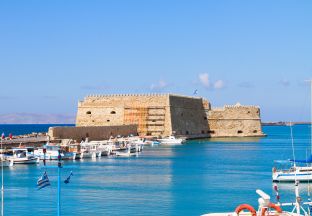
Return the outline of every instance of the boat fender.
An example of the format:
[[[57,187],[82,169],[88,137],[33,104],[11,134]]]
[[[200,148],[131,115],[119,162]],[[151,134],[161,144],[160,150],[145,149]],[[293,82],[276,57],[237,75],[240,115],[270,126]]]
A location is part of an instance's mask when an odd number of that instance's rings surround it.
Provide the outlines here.
[[[256,216],[256,214],[257,216],[256,211],[251,205],[247,204],[242,204],[238,206],[237,207],[235,210],[235,212],[238,216],[240,212],[244,210],[248,210],[251,214],[252,216]]]
[[[282,213],[282,210],[280,206],[273,203],[269,203],[268,207],[264,208],[262,208],[261,215],[261,216],[265,216],[268,208],[273,209],[275,209],[277,213]]]

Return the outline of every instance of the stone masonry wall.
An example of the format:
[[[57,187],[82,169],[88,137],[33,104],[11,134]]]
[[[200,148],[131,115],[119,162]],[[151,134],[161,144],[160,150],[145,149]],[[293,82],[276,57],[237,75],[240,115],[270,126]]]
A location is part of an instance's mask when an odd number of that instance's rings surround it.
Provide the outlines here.
[[[234,106],[225,106],[222,108],[218,108],[212,109],[207,111],[208,119],[208,123],[211,137],[228,137],[259,136],[263,136],[261,125],[260,112],[260,108],[255,106],[242,106],[238,104]]]
[[[205,101],[201,98],[189,97],[185,97],[173,95],[170,95],[170,102],[171,116],[172,130],[176,135],[195,136],[201,137],[205,136],[208,137],[209,135],[208,121],[204,106],[208,107],[209,102]]]
[[[50,127],[49,130],[48,134],[51,140],[60,139],[71,139],[75,140],[79,142],[89,136],[89,140],[100,140],[109,139],[111,135],[112,136],[115,137],[118,135],[124,136],[128,136],[130,134],[136,135],[137,133],[137,126],[135,125],[124,125],[120,126],[97,126],[75,127]]]
[[[108,126],[130,124],[134,124],[138,125],[138,131],[140,135],[156,135],[170,134],[171,130],[170,116],[169,104],[168,99],[169,94],[142,94],[144,95],[136,94],[121,94],[117,95],[95,95],[86,97],[84,100],[78,103],[78,109],[76,121],[76,126]]]
[[[259,107],[253,106],[242,106],[238,104],[234,106],[225,106],[221,108],[212,108],[208,100],[197,97],[191,97],[169,94],[127,94],[125,95],[94,95],[86,97],[78,103],[78,109],[76,121],[76,126],[107,126],[130,125],[137,125],[137,131],[140,135],[167,136],[173,134],[191,137],[202,137],[257,136],[262,136],[260,113]]]

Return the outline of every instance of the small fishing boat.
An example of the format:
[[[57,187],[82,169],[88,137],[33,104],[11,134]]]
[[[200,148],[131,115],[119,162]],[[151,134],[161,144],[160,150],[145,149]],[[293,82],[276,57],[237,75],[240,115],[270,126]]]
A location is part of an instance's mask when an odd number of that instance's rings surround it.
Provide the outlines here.
[[[80,143],[70,143],[68,146],[68,152],[72,152],[73,156],[73,160],[81,159],[81,150]]]
[[[125,149],[121,149],[117,151],[115,151],[116,156],[122,157],[126,157],[137,156],[137,152],[132,150],[131,152],[131,147],[129,147]]]
[[[92,146],[87,142],[81,142],[81,159],[91,158],[95,158],[96,157],[96,153],[93,149],[93,151],[91,150]]]
[[[42,160],[44,159],[44,157],[48,160],[58,160],[59,151],[60,149],[60,153],[62,160],[71,160],[74,158],[74,154],[73,152],[69,152],[65,151],[62,149],[57,145],[53,145],[47,144],[45,146],[34,151],[34,155],[38,157]],[[44,155],[44,150],[42,149],[46,149],[46,153]]]
[[[34,148],[32,147],[28,147],[24,148],[14,148],[12,149],[13,153],[13,156],[9,157],[8,160],[9,160],[14,164],[32,164],[39,163],[39,157],[36,157],[34,154]]]
[[[174,137],[176,136],[169,136],[169,137],[161,139],[157,139],[158,142],[159,140],[160,144],[173,145],[177,145],[182,144],[183,141],[184,143],[184,139],[179,139]]]

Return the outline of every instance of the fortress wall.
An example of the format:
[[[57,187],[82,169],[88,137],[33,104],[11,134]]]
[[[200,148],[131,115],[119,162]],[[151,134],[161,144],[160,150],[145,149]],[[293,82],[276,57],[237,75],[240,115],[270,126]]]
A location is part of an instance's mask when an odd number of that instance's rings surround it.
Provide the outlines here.
[[[120,126],[98,126],[76,127],[51,127],[50,126],[48,134],[51,140],[60,139],[71,139],[75,140],[79,142],[89,136],[89,140],[100,140],[109,139],[110,136],[116,137],[118,135],[125,136],[129,136],[127,135],[132,134],[136,135],[137,133],[137,126],[135,125],[124,125]]]
[[[138,131],[140,135],[154,135],[156,136],[169,133],[171,130],[170,124],[167,124],[167,119],[170,119],[169,113],[170,114],[168,98],[169,94],[121,94],[117,95],[92,95],[87,97],[78,103],[78,110],[76,120],[76,126],[106,126],[130,124],[134,124],[138,125]]]
[[[78,108],[76,120],[76,126],[99,126],[122,125],[130,122],[125,121],[125,115],[140,113],[138,110],[134,111],[126,112],[124,108],[141,108],[155,106],[165,106],[166,102],[167,95],[153,94],[142,95],[134,94],[121,94],[117,95],[94,95],[86,97],[84,100],[78,103]],[[137,121],[132,123],[138,123]]]
[[[211,137],[240,136],[263,136],[261,126],[260,111],[259,107],[253,106],[244,106],[236,105],[234,106],[226,106],[222,108],[218,108],[214,109],[208,111],[207,116],[208,114],[208,123]]]
[[[176,96],[171,95],[170,98],[170,102],[172,131],[177,135],[192,135],[209,136],[208,132],[209,130],[207,117],[204,106],[207,105],[206,101],[204,105],[202,98],[195,98]]]
[[[215,137],[222,136],[259,136],[263,135],[261,129],[260,111],[259,107],[253,106],[242,106],[239,104],[232,106],[226,106],[219,108],[212,108],[208,100],[197,97],[192,97],[169,94],[120,94],[118,95],[92,95],[84,98],[84,100],[79,102],[76,121],[76,126],[106,126],[129,125],[137,125],[137,131],[140,135],[167,136],[173,134],[194,137],[204,137],[210,136]]]
[[[124,108],[122,107],[112,107],[114,106],[100,107],[101,106],[94,107],[90,105],[86,106],[82,106],[78,107],[77,115],[76,120],[76,125],[79,126],[104,126],[119,125],[123,125],[124,123],[123,119],[124,115]]]

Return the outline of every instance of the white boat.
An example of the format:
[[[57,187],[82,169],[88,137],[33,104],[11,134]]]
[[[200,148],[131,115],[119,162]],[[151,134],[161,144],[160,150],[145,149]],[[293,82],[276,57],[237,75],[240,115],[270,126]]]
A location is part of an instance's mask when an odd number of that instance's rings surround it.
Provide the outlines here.
[[[261,190],[256,190],[256,192],[260,197],[258,200],[258,207],[256,208],[248,204],[242,204],[237,206],[233,212],[209,213],[201,215],[204,216],[239,216],[237,215],[246,216],[302,216],[311,216],[310,207],[312,202],[302,202],[300,195],[299,197],[299,193],[298,182],[295,187],[295,192],[296,198],[294,202],[286,203],[272,203],[270,200],[270,196],[265,193]],[[286,211],[282,208],[292,208],[292,211]]]
[[[123,150],[119,150],[115,152],[116,156],[122,157],[126,157],[137,156],[137,152],[135,151],[131,151],[131,147],[127,147],[129,148]]]
[[[36,157],[34,154],[34,148],[30,147],[26,147],[28,148],[12,148],[13,154],[14,155],[8,158],[11,162],[11,163],[16,164],[32,164],[39,163],[39,157]]]
[[[91,158],[95,158],[99,156],[99,152],[97,150],[97,144],[89,142],[81,142],[81,159]]]
[[[310,165],[312,161],[308,160],[306,162],[307,166],[297,166],[296,163],[292,163],[295,162],[292,160],[290,161],[275,161],[276,166],[273,167],[272,172],[272,178],[273,182],[295,182],[295,180],[297,180],[301,182],[307,182],[312,181],[312,168]],[[295,161],[298,163],[298,160]],[[287,167],[289,168],[284,168]]]
[[[273,182],[294,182],[297,180],[301,182],[307,182],[312,181],[312,126],[311,129],[311,154],[309,158],[305,160],[296,160],[295,157],[294,148],[294,144],[292,130],[292,123],[287,124],[290,128],[291,138],[292,143],[293,159],[286,162],[292,166],[286,169],[281,166],[274,166],[272,170],[272,178]],[[311,90],[311,120],[312,118],[312,80],[310,80]],[[285,162],[281,161],[274,161],[281,164],[285,163]],[[300,164],[299,166],[297,165]]]
[[[38,157],[42,160],[44,159],[51,160],[58,160],[59,150],[61,151],[60,153],[62,161],[63,160],[72,160],[74,157],[74,153],[72,152],[67,152],[61,149],[60,150],[60,146],[47,144],[47,145],[34,151],[34,155]],[[46,153],[44,155],[44,149],[46,149]]]
[[[174,137],[176,136],[169,136],[169,137],[161,139],[156,140],[160,142],[160,144],[174,145],[178,145],[183,143],[181,142],[184,142],[184,139],[179,139]]]

